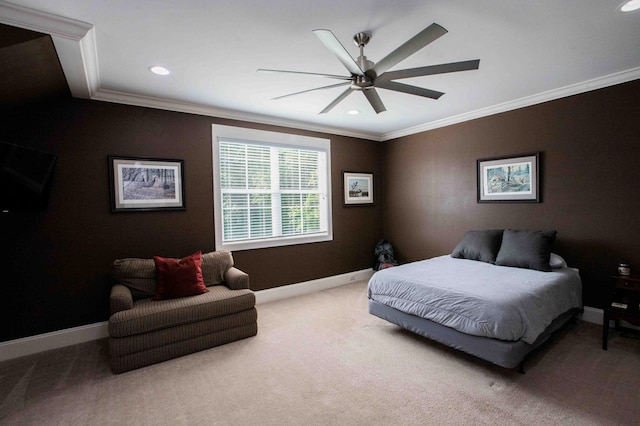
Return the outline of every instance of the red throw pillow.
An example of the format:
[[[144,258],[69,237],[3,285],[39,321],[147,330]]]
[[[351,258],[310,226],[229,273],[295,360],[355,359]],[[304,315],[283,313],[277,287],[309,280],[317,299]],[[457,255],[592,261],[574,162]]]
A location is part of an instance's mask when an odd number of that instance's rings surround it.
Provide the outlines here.
[[[157,300],[171,299],[176,298],[201,294],[209,291],[204,284],[201,266],[202,260],[201,250],[189,256],[179,259],[165,258],[154,255],[154,260],[157,272],[158,283],[156,293],[152,299]]]

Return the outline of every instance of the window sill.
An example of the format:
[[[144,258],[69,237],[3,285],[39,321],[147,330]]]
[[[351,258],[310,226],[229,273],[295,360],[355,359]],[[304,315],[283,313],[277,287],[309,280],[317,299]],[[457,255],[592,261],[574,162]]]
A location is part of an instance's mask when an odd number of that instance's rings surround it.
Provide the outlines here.
[[[246,250],[277,247],[312,243],[332,241],[333,238],[331,233],[320,233],[322,234],[300,236],[262,239],[263,240],[240,241],[224,243],[224,242],[216,240],[216,250],[224,250],[233,252]]]

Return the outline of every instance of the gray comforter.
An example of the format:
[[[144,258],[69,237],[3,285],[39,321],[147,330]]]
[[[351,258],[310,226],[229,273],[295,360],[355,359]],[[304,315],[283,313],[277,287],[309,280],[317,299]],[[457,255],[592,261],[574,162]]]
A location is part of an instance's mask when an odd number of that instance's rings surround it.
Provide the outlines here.
[[[573,308],[582,308],[581,281],[577,270],[570,268],[561,268],[548,272],[494,265],[482,262],[455,258],[447,255],[377,271],[368,283],[368,298],[406,313],[418,316],[455,329],[464,333],[510,341],[520,340],[531,344],[557,316]]]

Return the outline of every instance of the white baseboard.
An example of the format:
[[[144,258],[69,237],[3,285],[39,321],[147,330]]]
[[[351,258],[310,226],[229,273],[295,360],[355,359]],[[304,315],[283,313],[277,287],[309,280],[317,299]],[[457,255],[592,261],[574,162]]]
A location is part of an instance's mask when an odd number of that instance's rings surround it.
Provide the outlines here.
[[[4,342],[0,342],[0,361],[16,358],[40,352],[108,337],[108,322],[101,322],[47,333],[13,340]]]
[[[53,349],[100,339],[108,337],[108,322],[101,322],[27,337],[4,342],[0,342],[0,361],[3,361]],[[373,273],[372,268],[295,284],[264,290],[256,291],[256,303],[263,303],[310,293],[343,285],[356,281],[369,279]]]
[[[108,322],[96,323],[8,341],[0,343],[0,361],[3,361],[49,350],[108,337]],[[311,293],[340,286],[362,280],[368,280],[374,273],[372,268],[295,284],[263,290],[255,291],[256,303],[260,304]],[[581,320],[597,324],[602,324],[604,310],[586,306],[582,315],[578,316]]]
[[[259,304],[307,294],[351,283],[357,281],[370,279],[374,271],[371,269],[367,269],[314,280],[305,282],[278,287],[269,289],[256,291],[256,303]]]
[[[603,324],[603,316],[604,314],[602,309],[593,308],[589,307],[585,307],[584,312],[581,319],[583,320],[601,325]],[[627,322],[623,320],[620,320],[620,325],[626,328],[630,329],[634,329],[640,331],[640,326],[635,325]],[[613,320],[609,320],[609,325],[611,328]]]
[[[580,320],[597,324],[602,325],[603,319],[603,311],[602,309],[585,306],[583,313],[579,317]]]

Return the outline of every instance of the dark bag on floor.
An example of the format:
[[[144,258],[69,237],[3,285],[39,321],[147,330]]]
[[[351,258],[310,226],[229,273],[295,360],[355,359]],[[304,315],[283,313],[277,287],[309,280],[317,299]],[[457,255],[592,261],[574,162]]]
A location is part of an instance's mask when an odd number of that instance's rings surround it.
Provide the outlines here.
[[[394,253],[393,248],[390,242],[385,239],[382,239],[377,242],[374,252],[373,263],[373,269],[377,271],[383,269],[394,266],[398,264],[394,257]]]

